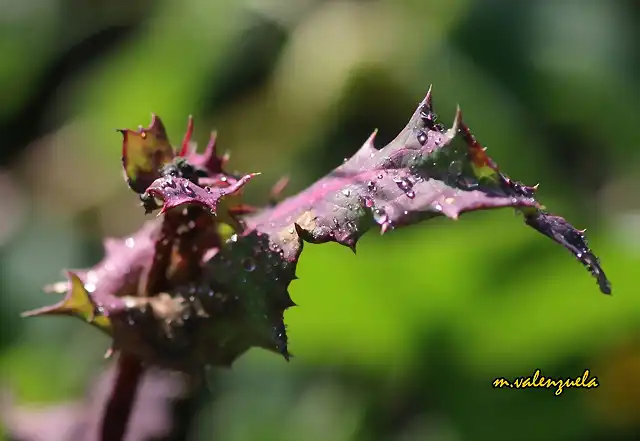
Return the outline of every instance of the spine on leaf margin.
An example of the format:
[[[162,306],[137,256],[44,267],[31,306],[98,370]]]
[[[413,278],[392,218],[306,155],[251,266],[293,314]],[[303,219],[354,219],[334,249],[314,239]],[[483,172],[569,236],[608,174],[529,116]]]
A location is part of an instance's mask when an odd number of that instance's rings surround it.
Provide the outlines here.
[[[133,354],[145,363],[196,374],[207,365],[228,366],[250,347],[262,347],[289,357],[283,311],[294,305],[288,293],[288,284],[295,279],[295,268],[305,241],[313,244],[335,241],[354,249],[359,238],[372,226],[379,226],[381,233],[441,215],[456,219],[465,212],[511,206],[524,215],[525,223],[569,250],[595,277],[602,293],[611,294],[611,286],[583,234],[561,217],[547,213],[535,198],[536,186],[526,186],[503,173],[466,126],[458,108],[452,128],[445,129],[434,112],[431,88],[405,127],[391,143],[379,149],[374,146],[375,130],[353,157],[302,192],[278,202],[285,180],[275,184],[271,203],[262,209],[241,203],[242,190],[258,173],[239,175],[225,171],[228,155],[218,155],[215,132],[202,155],[191,141],[193,119],[178,150],[172,147],[160,118],[154,115],[150,127],[123,131],[122,159],[126,182],[137,193],[146,212],[159,211],[163,216],[148,222],[139,232],[124,240],[106,239],[106,258],[93,268],[68,272],[68,282],[54,285],[50,290],[66,294],[59,304],[29,312],[24,315],[62,314],[78,316],[113,336],[113,349]]]

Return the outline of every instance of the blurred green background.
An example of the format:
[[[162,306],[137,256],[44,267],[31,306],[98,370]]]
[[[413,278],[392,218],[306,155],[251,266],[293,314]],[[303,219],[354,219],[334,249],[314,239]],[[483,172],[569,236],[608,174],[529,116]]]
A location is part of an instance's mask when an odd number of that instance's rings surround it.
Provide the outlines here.
[[[600,295],[594,280],[566,251],[527,227],[509,210],[468,214],[457,222],[439,219],[383,236],[368,234],[359,245],[357,258],[349,249],[333,244],[305,247],[290,293],[300,306],[286,313],[293,362],[256,349],[241,358],[231,371],[216,372],[212,393],[197,412],[187,439],[194,441],[628,441],[640,439],[640,120],[640,2],[633,0],[377,0],[363,1],[265,0],[127,0],[3,0],[0,4],[0,369],[2,391],[13,395],[13,404],[2,401],[5,417],[13,406],[51,405],[82,398],[89,382],[107,363],[100,358],[109,341],[75,319],[20,320],[19,312],[53,302],[40,288],[60,278],[60,269],[90,266],[102,257],[101,237],[132,233],[145,220],[136,198],[123,183],[120,161],[121,136],[114,129],[149,124],[151,111],[161,115],[174,144],[182,138],[189,113],[195,116],[197,141],[205,143],[211,129],[218,129],[220,146],[231,151],[233,168],[264,173],[246,189],[249,202],[265,201],[271,185],[283,174],[292,177],[287,194],[300,190],[353,154],[375,127],[380,147],[399,132],[432,83],[436,109],[444,121],[451,121],[458,102],[471,129],[509,175],[530,185],[540,182],[539,196],[551,211],[584,228],[613,285],[613,297]],[[545,376],[578,376],[588,367],[601,383],[597,390],[569,389],[557,398],[550,389],[497,390],[490,387],[494,377],[528,376],[538,367]]]

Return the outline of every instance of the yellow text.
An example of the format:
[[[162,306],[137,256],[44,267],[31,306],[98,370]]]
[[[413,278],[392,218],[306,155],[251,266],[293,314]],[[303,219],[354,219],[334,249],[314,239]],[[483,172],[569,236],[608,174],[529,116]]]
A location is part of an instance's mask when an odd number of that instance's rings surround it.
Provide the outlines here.
[[[576,388],[593,389],[599,387],[597,376],[590,377],[590,372],[587,368],[580,376],[573,378],[556,378],[541,376],[540,369],[536,369],[532,376],[515,378],[511,381],[501,377],[493,380],[493,388],[510,388],[515,389],[538,388],[555,389],[555,396],[561,395],[564,390],[570,388]]]

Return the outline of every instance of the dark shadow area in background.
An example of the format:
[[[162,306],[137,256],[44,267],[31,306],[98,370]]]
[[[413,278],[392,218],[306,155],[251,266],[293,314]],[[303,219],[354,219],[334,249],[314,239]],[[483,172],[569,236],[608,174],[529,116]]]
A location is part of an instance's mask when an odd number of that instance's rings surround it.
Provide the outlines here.
[[[271,75],[289,38],[289,31],[281,24],[261,14],[248,12],[245,18],[245,23],[237,33],[235,38],[226,49],[222,57],[224,61],[211,67],[217,79],[211,82],[208,89],[204,89],[202,101],[203,105],[202,112],[207,115],[215,115],[228,106],[262,87]]]
[[[519,108],[525,113],[527,125],[547,143],[545,159],[550,167],[564,172],[562,178],[567,188],[555,190],[568,195],[574,195],[574,200],[580,201],[579,208],[592,215],[593,205],[589,201],[611,174],[610,156],[601,154],[606,145],[607,139],[595,139],[577,125],[560,124],[550,109],[542,106],[554,104],[540,99],[538,89],[531,87],[539,73],[532,63],[526,37],[532,22],[530,18],[536,2],[513,2],[501,0],[485,0],[475,2],[469,12],[453,31],[450,37],[453,45],[478,66],[490,75],[518,102],[523,105]],[[637,50],[638,55],[631,63],[638,72],[640,54]],[[636,0],[627,0],[636,10],[640,10],[640,3]],[[640,42],[640,18],[635,17],[638,26],[634,26]],[[482,38],[477,37],[479,28],[482,33]],[[486,13],[488,7],[493,13]]]
[[[81,74],[83,70],[99,60],[116,51],[121,43],[132,37],[141,24],[141,21],[127,25],[109,27],[83,39],[68,50],[58,54],[47,68],[43,70],[40,76],[40,80],[33,85],[33,90],[28,100],[22,106],[19,111],[13,114],[8,118],[0,121],[0,137],[3,141],[0,145],[0,167],[6,166],[19,155],[29,144],[45,134],[56,129],[70,115],[57,115],[53,118],[46,114],[56,97],[56,91],[64,83]]]
[[[296,161],[302,164],[314,164],[312,170],[315,174],[310,174],[305,178],[310,182],[319,178],[342,163],[344,158],[350,158],[362,146],[376,128],[378,131],[374,141],[376,148],[380,149],[392,141],[407,123],[406,115],[411,113],[415,107],[415,97],[408,94],[405,88],[395,82],[389,72],[374,65],[361,67],[352,73],[344,88],[345,92],[339,100],[327,113],[324,124],[324,136],[308,148],[301,150]]]

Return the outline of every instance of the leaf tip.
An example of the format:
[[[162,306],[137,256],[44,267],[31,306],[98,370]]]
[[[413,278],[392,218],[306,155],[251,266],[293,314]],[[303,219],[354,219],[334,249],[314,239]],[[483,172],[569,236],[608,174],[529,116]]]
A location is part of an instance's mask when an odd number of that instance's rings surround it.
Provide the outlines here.
[[[375,148],[375,139],[378,133],[379,129],[377,128],[375,128],[370,135],[367,140],[366,143],[373,148]]]
[[[43,292],[47,293],[58,294],[64,294],[67,292],[68,288],[68,284],[67,280],[62,282],[58,282],[46,285],[42,288]]]
[[[55,304],[27,311],[20,314],[22,318],[34,317],[48,315],[76,315],[84,319],[89,322],[93,321],[95,314],[93,302],[90,298],[89,293],[86,289],[83,282],[76,273],[67,270],[68,283],[66,290],[66,295],[63,300]]]
[[[432,94],[433,84],[430,84],[425,98],[424,101],[424,102],[430,109],[432,106]]]
[[[194,124],[193,115],[188,115],[187,129],[183,138],[180,151],[178,156],[182,157],[186,157],[189,153],[189,149],[194,129]]]
[[[385,222],[381,225],[380,230],[380,235],[383,235],[388,231],[392,229],[393,229],[392,226],[389,222]]]
[[[459,104],[457,104],[453,124],[451,130],[455,136],[460,130],[464,130],[466,126],[464,125],[462,112],[461,108]]]

